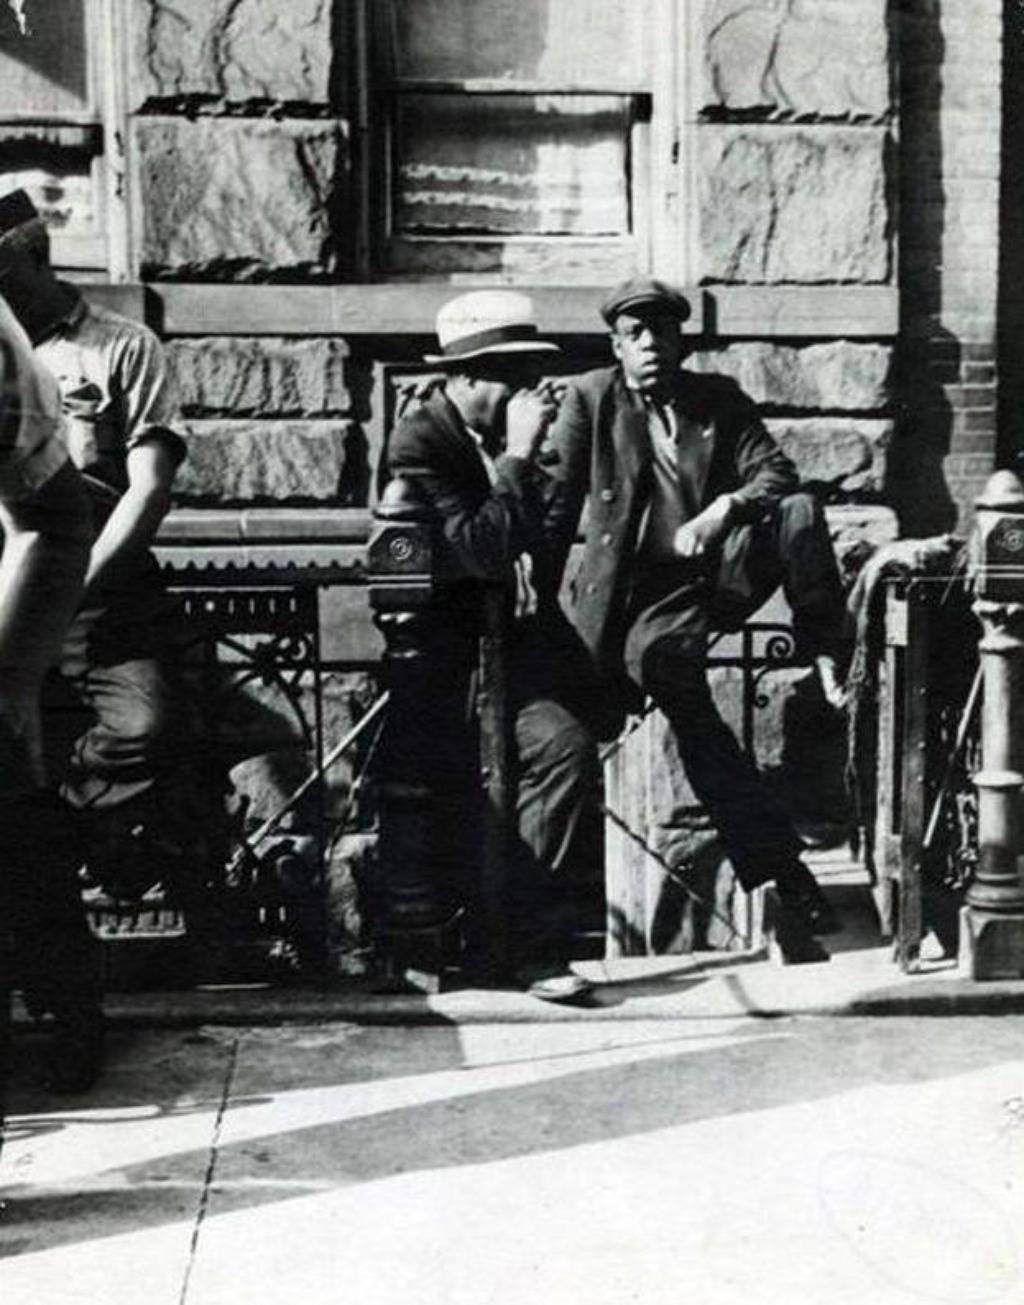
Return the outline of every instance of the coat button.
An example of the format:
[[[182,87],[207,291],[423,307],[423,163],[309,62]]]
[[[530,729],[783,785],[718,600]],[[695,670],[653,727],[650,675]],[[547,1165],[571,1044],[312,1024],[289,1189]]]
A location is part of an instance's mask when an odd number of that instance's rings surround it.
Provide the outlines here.
[[[613,536],[611,532],[606,532],[601,537],[601,544],[608,547],[613,541]]]
[[[603,502],[611,502],[615,499],[616,493],[614,489],[610,488],[606,488],[600,491],[600,497]]]
[[[598,586],[595,582],[589,582],[586,586],[586,593],[591,595],[597,592]]]

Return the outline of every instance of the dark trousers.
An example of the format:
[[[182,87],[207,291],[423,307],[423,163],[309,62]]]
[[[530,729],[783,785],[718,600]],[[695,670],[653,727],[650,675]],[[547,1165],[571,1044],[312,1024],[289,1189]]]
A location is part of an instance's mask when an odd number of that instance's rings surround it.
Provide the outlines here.
[[[557,951],[573,921],[576,904],[599,888],[602,879],[596,743],[584,722],[584,705],[564,647],[551,645],[540,631],[527,628],[514,632],[507,650],[508,718],[515,786],[515,828],[509,831],[505,924],[513,961]],[[476,896],[483,843],[483,793],[479,757],[480,741],[475,712],[477,639],[452,632],[441,619],[433,632],[423,636],[423,677],[412,697],[413,709],[389,720],[380,760],[381,772],[413,788],[425,784],[431,793],[432,817],[424,823],[423,838],[430,842],[425,854],[442,900],[472,904]]]
[[[797,493],[786,497],[766,519],[731,530],[717,556],[650,569],[637,584],[625,652],[626,668],[632,680],[655,701],[672,726],[689,782],[715,825],[743,886],[748,890],[771,879],[800,853],[801,845],[786,809],[771,791],[718,712],[707,681],[705,660],[710,632],[738,628],[782,584],[793,613],[797,645],[807,656],[841,653],[844,641],[844,606],[838,571],[819,502],[811,494]]]
[[[558,951],[574,923],[574,912],[603,878],[597,804],[599,773],[596,743],[571,705],[552,697],[536,697],[521,703],[515,712],[513,730],[516,764],[516,842],[511,859],[510,898],[510,933],[513,955],[523,960],[533,952]]]
[[[53,772],[60,779],[61,793],[73,808],[97,812],[117,808],[147,793],[170,764],[181,714],[167,669],[167,647],[173,635],[172,616],[166,600],[159,591],[143,600],[86,609],[77,615],[66,637],[59,667],[61,683],[48,685],[43,701],[49,724],[77,707],[79,715],[66,717],[81,722],[81,712],[92,718],[55,761]],[[65,745],[67,732],[58,730]]]
[[[0,802],[0,931],[4,933],[5,985],[21,987],[36,1006],[60,1012],[98,1001],[100,981],[99,949],[86,923],[76,872],[80,861],[68,810],[55,794],[39,792]]]

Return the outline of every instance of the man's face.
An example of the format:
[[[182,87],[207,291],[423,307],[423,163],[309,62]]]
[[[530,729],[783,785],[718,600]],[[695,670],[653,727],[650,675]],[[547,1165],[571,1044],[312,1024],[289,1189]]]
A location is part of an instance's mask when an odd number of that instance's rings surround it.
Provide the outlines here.
[[[653,390],[667,383],[678,371],[682,358],[682,343],[679,320],[674,314],[652,310],[641,310],[638,314],[622,313],[615,320],[611,336],[612,349],[622,368],[627,383],[633,388],[643,391]]]
[[[541,362],[536,356],[511,354],[506,356],[495,356],[487,360],[486,365],[481,367],[476,380],[476,390],[480,406],[481,424],[486,421],[486,433],[503,436],[505,411],[510,400],[516,393],[533,390],[540,384],[543,374]]]

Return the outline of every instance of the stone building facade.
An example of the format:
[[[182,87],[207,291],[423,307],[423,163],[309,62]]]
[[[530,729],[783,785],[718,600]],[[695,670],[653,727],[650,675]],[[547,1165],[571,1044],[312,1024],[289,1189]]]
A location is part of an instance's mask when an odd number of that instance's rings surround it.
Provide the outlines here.
[[[507,282],[535,290],[542,326],[564,343],[569,371],[608,356],[596,307],[608,283],[641,269],[692,288],[694,364],[735,375],[807,478],[822,485],[840,541],[968,528],[972,501],[996,463],[1015,458],[1024,257],[1015,251],[1024,198],[1013,108],[1021,94],[1019,0],[435,0],[27,0],[28,36],[0,6],[0,191],[25,184],[50,219],[58,262],[96,296],[143,315],[166,337],[191,439],[168,547],[235,537],[247,511],[288,508],[329,512],[352,545],[354,579],[378,457],[403,386],[415,380],[437,306],[457,287]],[[325,613],[338,723],[347,718],[378,648],[355,583]]]

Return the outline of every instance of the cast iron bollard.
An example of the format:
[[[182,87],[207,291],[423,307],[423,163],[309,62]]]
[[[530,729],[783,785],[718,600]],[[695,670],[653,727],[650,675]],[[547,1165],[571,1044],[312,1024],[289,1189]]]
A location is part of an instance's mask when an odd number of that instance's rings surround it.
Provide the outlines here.
[[[388,736],[378,782],[380,814],[381,922],[377,939],[388,982],[435,991],[458,943],[462,899],[471,903],[467,942],[475,965],[486,974],[501,975],[506,967],[505,890],[512,800],[504,645],[506,592],[500,585],[486,587],[483,598],[483,632],[479,644],[476,707],[479,730],[479,751],[453,768],[438,757],[446,724],[458,731],[458,723],[440,719],[432,699],[445,680],[445,668],[438,665],[426,613],[438,581],[431,526],[414,484],[400,478],[389,483],[379,506],[368,549],[369,599],[385,641],[384,668],[390,694]],[[479,785],[485,801],[478,809]]]
[[[389,483],[376,510],[367,556],[370,606],[387,646],[383,658],[384,678],[390,695],[382,762],[377,784],[380,822],[379,850],[381,888],[375,941],[388,983],[437,990],[444,965],[446,911],[432,846],[435,796],[428,771],[429,739],[414,737],[418,701],[429,691],[429,668],[418,619],[427,607],[434,589],[432,531],[420,497],[411,482],[397,478]]]
[[[1024,784],[1024,580],[1024,488],[1014,474],[1003,470],[992,476],[977,504],[977,520],[972,559],[978,596],[974,608],[984,628],[979,647],[983,671],[982,768],[973,778],[979,794],[979,862],[976,876],[967,893],[961,923],[961,962],[975,980],[1024,977],[1024,853],[1021,803]]]

